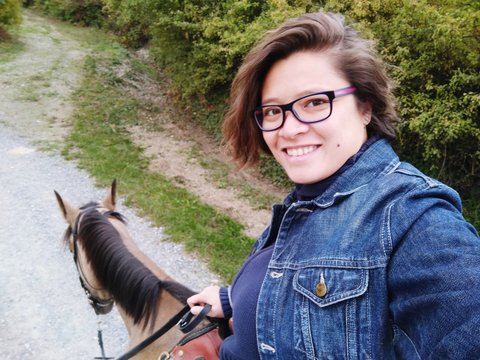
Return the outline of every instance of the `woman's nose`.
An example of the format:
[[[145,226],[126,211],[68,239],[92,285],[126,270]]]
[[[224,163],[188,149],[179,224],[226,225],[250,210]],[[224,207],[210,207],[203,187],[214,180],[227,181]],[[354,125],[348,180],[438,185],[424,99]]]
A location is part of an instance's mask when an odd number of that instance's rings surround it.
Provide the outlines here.
[[[291,110],[287,110],[285,113],[285,120],[283,125],[280,130],[279,135],[286,137],[293,137],[301,133],[308,131],[309,125],[302,122],[298,120]]]

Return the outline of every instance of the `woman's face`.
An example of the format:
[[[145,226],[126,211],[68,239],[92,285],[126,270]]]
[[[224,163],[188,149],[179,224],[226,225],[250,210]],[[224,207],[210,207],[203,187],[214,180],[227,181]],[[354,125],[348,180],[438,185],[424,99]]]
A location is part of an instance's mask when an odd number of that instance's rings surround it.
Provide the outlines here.
[[[371,111],[368,105],[362,111],[358,105],[354,95],[348,95],[334,99],[331,116],[325,120],[317,123],[306,124],[298,121],[290,111],[285,112],[286,117],[284,125],[280,129],[269,132],[263,132],[264,139],[275,158],[285,170],[290,179],[294,182],[300,184],[314,183],[324,179],[335,173],[346,161],[356,153],[367,139],[366,125],[370,122]],[[333,65],[331,56],[324,52],[301,51],[293,54],[288,57],[273,64],[266,76],[262,90],[262,105],[279,104],[286,104],[300,97],[317,92],[335,90],[351,86],[338,72]]]

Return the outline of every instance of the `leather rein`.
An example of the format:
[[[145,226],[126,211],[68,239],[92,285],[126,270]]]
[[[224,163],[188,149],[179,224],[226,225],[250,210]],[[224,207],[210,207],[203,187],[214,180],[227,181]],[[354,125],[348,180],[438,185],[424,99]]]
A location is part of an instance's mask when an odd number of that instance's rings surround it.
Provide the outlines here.
[[[124,354],[117,358],[116,360],[125,360],[129,359],[145,348],[159,338],[174,326],[179,325],[180,330],[185,333],[187,333],[195,328],[206,316],[211,309],[211,305],[206,304],[200,313],[194,318],[193,315],[190,311],[189,305],[187,305],[182,309],[175,315],[163,326],[133,348],[128,351]]]

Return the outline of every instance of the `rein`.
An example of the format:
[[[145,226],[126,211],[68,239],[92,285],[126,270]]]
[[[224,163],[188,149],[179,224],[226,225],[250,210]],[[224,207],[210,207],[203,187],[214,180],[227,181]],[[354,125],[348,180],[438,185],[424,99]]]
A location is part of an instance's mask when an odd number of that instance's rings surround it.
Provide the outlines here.
[[[175,315],[163,326],[155,332],[150,336],[128,351],[124,354],[117,358],[116,360],[125,360],[129,359],[145,348],[163,335],[174,326],[178,324],[183,333],[187,333],[200,323],[206,316],[211,309],[211,305],[206,304],[200,313],[192,320],[193,314],[191,314],[189,305],[187,305],[182,309]]]

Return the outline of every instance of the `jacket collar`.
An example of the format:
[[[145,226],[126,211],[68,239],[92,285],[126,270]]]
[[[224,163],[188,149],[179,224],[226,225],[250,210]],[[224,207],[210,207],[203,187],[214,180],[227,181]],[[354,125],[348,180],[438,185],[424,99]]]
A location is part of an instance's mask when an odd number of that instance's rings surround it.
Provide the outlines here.
[[[333,204],[336,199],[348,196],[380,176],[390,173],[398,166],[400,162],[398,157],[387,140],[382,138],[370,145],[366,150],[353,165],[339,175],[331,185],[319,196],[311,201],[319,207],[327,207]],[[289,206],[296,201],[293,191],[286,198],[284,204]]]

